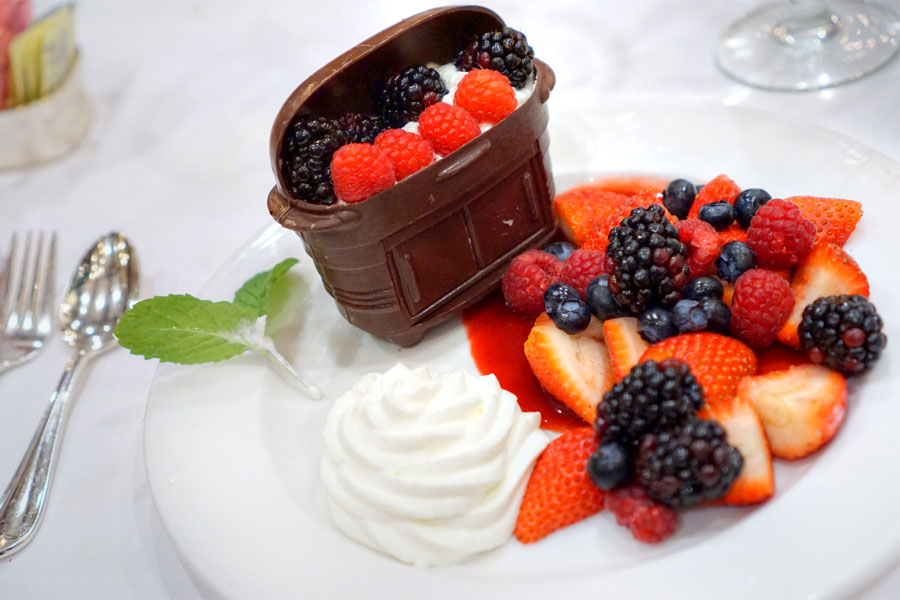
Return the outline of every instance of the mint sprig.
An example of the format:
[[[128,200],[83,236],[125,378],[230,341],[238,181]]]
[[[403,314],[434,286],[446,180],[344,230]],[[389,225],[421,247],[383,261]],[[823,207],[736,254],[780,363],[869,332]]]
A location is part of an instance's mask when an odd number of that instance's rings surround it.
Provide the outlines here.
[[[291,258],[280,262],[270,270],[257,274],[242,285],[235,294],[233,302],[213,302],[185,294],[153,297],[139,302],[124,314],[114,332],[119,343],[133,354],[179,364],[193,364],[222,361],[250,350],[266,357],[306,393],[313,398],[321,398],[321,392],[298,375],[287,361],[277,352],[271,339],[265,335],[266,317],[270,309],[270,291],[299,260]]]

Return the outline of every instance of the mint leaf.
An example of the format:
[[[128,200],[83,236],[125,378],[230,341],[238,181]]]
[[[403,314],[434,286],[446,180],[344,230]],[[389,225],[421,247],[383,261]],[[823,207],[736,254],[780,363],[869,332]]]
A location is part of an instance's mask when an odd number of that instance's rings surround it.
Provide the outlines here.
[[[257,318],[267,314],[269,309],[269,297],[273,284],[281,278],[291,268],[300,261],[295,258],[289,258],[282,261],[269,270],[257,274],[243,284],[234,295],[234,304],[251,309]]]
[[[258,317],[252,308],[227,302],[213,302],[199,299],[189,295],[170,295],[150,298],[137,303],[123,315],[114,333],[120,344],[135,354],[150,358],[158,358],[162,361],[189,364],[222,361],[254,348],[247,343],[240,329],[250,326]]]

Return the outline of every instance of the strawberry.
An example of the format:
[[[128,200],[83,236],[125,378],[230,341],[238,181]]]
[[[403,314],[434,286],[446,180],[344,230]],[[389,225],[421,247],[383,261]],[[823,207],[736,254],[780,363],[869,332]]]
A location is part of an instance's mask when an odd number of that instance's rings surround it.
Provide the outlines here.
[[[747,235],[747,231],[740,226],[736,221],[723,230],[718,232],[719,237],[721,241],[721,245],[724,246],[727,242],[736,241],[746,242]]]
[[[799,207],[803,217],[813,222],[816,228],[815,244],[829,242],[843,246],[854,230],[862,215],[861,203],[853,200],[804,196],[785,198]]]
[[[775,343],[765,348],[757,350],[758,370],[759,375],[765,374],[773,371],[784,370],[795,365],[812,364],[806,355],[799,351],[779,343]]]
[[[587,329],[577,334],[570,335],[557,328],[549,316],[544,312],[537,318],[524,346],[524,352],[534,374],[545,390],[590,424],[594,423],[597,404],[602,400],[603,394],[611,388],[613,379],[609,356],[603,338],[603,323],[593,317]]]
[[[708,203],[719,201],[726,201],[730,204],[734,205],[734,200],[741,191],[734,181],[725,175],[719,175],[707,183],[703,187],[697,194],[688,215],[688,219],[695,219],[699,218],[699,211],[702,206]]]
[[[735,284],[722,280],[720,280],[723,286],[723,302],[730,307],[732,306]]]
[[[704,398],[708,404],[731,400],[739,382],[744,376],[756,374],[757,362],[755,353],[748,347],[737,339],[714,333],[702,332],[674,336],[651,345],[641,356],[640,361],[654,360],[658,362],[668,358],[676,358],[688,364],[692,373],[704,390]]]
[[[756,409],[762,422],[774,456],[787,459],[801,458],[813,452],[832,439],[843,421],[846,411],[847,383],[842,375],[823,366],[810,364],[795,366],[782,370],[743,379],[738,387],[738,397],[749,400]]]
[[[613,377],[615,381],[621,380],[637,363],[649,345],[640,335],[637,328],[638,320],[633,317],[621,317],[603,321],[603,328],[604,337],[609,354]]]
[[[590,185],[573,188],[555,197],[552,207],[559,218],[560,226],[566,237],[578,245],[582,244],[587,236],[619,212],[621,207],[628,201],[628,197],[621,194],[601,189]]]
[[[614,175],[599,178],[590,184],[592,187],[625,195],[630,196],[638,194],[642,192],[662,193],[668,184],[669,180],[658,177],[650,176],[628,175]]]
[[[743,466],[740,474],[724,497],[720,501],[725,504],[734,505],[752,504],[766,500],[773,495],[775,487],[772,456],[762,423],[753,405],[748,399],[737,396],[728,401],[719,402],[705,407],[698,414],[699,418],[716,420],[725,430],[728,444],[738,449],[743,459]]]
[[[592,427],[584,427],[567,431],[550,443],[538,458],[527,485],[513,532],[519,541],[526,544],[537,541],[551,533],[600,512],[603,508],[606,492],[593,484],[584,465],[599,444]]]
[[[608,237],[611,230],[620,224],[622,220],[630,215],[632,210],[639,207],[644,208],[653,204],[663,206],[661,197],[652,192],[643,192],[629,198],[619,207],[618,211],[612,214],[602,223],[595,228],[585,239],[582,245],[583,249],[597,250],[605,252],[608,244]],[[670,222],[674,223],[679,220],[665,209],[665,215]]]
[[[804,308],[820,297],[845,294],[849,295],[858,294],[869,297],[869,285],[866,277],[852,257],[836,244],[828,243],[818,245],[799,263],[792,278],[791,285],[794,295],[794,307],[786,322],[777,335],[778,341],[799,349],[799,336],[798,331]]]

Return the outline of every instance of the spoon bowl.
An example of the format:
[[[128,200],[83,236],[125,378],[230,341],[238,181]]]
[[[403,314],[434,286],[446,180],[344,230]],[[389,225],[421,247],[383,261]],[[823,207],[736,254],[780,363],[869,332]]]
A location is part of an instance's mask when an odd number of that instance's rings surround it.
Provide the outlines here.
[[[138,291],[138,266],[130,243],[121,233],[110,233],[98,239],[84,257],[76,270],[63,298],[60,309],[60,326],[62,339],[68,344],[77,348],[87,348],[96,352],[115,346],[113,331],[121,316],[135,302]]]
[[[94,355],[117,345],[113,332],[121,317],[136,300],[138,293],[139,271],[133,248],[128,240],[121,233],[110,233],[99,238],[83,257],[70,282],[60,307],[60,334],[64,341],[75,349],[26,452],[15,474],[0,498],[0,557],[11,554],[25,546],[33,537],[45,507],[64,422],[65,410],[77,367]]]

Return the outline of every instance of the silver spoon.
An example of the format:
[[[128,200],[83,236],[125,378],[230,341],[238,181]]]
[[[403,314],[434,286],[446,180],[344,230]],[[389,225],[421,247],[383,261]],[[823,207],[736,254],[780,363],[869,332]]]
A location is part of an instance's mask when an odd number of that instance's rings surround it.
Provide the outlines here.
[[[45,507],[62,428],[65,409],[77,367],[98,353],[117,345],[112,333],[120,318],[136,299],[138,291],[138,267],[131,244],[121,233],[110,233],[98,239],[81,261],[68,287],[60,308],[60,332],[64,341],[75,348],[27,451],[7,488],[0,497],[0,556],[10,555],[27,544],[33,536]]]

